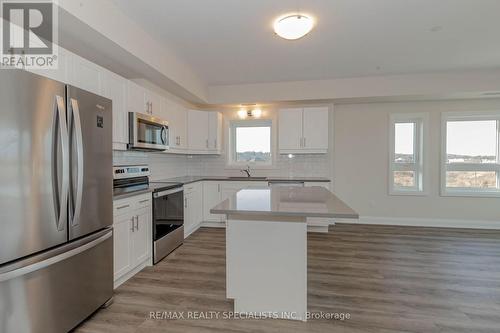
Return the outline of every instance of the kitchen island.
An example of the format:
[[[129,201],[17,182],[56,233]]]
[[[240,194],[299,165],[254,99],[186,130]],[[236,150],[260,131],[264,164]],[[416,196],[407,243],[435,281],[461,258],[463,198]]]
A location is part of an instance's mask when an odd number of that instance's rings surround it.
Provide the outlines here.
[[[312,217],[357,219],[359,215],[327,189],[318,186],[304,187],[292,187],[285,186],[281,187],[242,189],[210,210],[213,214],[227,214],[226,231],[226,297],[234,300],[234,311],[275,318],[302,320],[307,320],[307,219]]]

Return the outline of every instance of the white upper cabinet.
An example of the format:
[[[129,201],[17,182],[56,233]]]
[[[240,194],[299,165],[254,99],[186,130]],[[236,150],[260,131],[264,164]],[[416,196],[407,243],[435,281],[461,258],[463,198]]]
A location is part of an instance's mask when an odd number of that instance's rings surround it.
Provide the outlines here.
[[[305,108],[303,112],[303,149],[316,152],[326,152],[328,148],[328,130],[329,126],[328,107],[312,107],[308,108]]]
[[[136,112],[140,113],[153,115],[161,117],[162,107],[162,96],[143,87],[131,81],[127,81],[127,98],[128,110],[132,112]]]
[[[149,112],[148,113],[162,118],[161,111],[162,97],[159,95],[151,91],[147,90],[145,90],[145,100],[147,108],[149,108]]]
[[[142,87],[131,81],[127,81],[127,107],[128,111],[132,112],[145,113],[149,113],[149,104],[146,104],[145,95],[145,89]]]
[[[187,125],[188,123],[188,142],[189,150],[193,151],[193,154],[197,152],[202,153],[208,150],[209,145],[208,138],[209,137],[208,133],[209,129],[208,125],[209,113],[204,111],[192,110],[188,110]]]
[[[207,112],[209,111],[188,110],[187,122],[188,132],[188,146],[191,153],[197,154],[219,154],[221,151],[222,129],[222,115],[218,112],[213,111]]]
[[[294,108],[292,109],[283,109],[279,110],[279,144],[280,152],[290,150],[300,150],[302,141],[302,117],[303,113],[302,108]]]
[[[116,149],[122,150],[126,149],[126,145],[128,142],[128,122],[126,102],[127,80],[107,70],[103,70],[102,76],[103,88],[103,96],[112,100],[113,120],[113,148]]]
[[[295,153],[299,154],[316,153],[326,153],[328,149],[328,130],[329,126],[328,113],[328,107],[308,107],[306,108],[301,108],[281,109],[279,112],[279,149],[281,154]]]
[[[95,94],[102,95],[102,69],[97,65],[77,55],[72,54],[69,61],[70,66],[69,67],[68,83],[76,87],[86,90]]]
[[[169,130],[169,152],[174,152],[180,153],[184,152],[187,148],[187,109],[178,104],[172,102],[165,98],[164,98],[162,102],[162,114],[168,122]]]
[[[222,114],[219,112],[210,111],[208,117],[208,150],[215,153],[221,153],[222,129],[223,122],[222,118]]]

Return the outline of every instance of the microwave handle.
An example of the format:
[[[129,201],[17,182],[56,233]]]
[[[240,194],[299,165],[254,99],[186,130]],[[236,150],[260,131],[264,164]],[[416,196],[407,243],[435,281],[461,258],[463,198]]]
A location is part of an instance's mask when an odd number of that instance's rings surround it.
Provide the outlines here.
[[[166,126],[162,126],[160,136],[161,136],[162,144],[164,145],[168,145],[167,131],[167,127]]]

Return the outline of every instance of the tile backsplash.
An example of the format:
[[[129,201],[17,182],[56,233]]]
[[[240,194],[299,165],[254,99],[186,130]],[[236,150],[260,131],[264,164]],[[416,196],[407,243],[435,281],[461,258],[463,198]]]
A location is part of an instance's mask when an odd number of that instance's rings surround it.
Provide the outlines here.
[[[149,165],[151,169],[151,180],[156,180],[168,178],[184,176],[187,175],[187,157],[184,155],[157,153],[149,153],[137,151],[113,151],[113,164],[116,165],[145,164]]]
[[[182,155],[158,153],[150,153],[135,151],[114,151],[113,156],[114,165],[139,164],[148,164],[151,168],[152,174],[151,179],[153,180],[190,175],[217,176],[238,176],[242,173],[237,169],[226,168],[226,160],[224,155]],[[291,159],[286,155],[279,155],[276,160],[273,168],[267,169],[259,169],[253,170],[252,174],[256,176],[309,177],[323,177],[330,178],[330,158],[328,154],[318,154],[316,155],[294,155]]]

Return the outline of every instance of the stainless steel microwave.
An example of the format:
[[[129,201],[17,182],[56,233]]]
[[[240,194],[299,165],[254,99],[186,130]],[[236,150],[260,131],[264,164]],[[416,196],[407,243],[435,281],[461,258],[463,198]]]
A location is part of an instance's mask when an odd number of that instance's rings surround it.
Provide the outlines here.
[[[155,116],[134,112],[129,112],[129,143],[128,148],[138,150],[153,150],[162,151],[167,150],[169,146],[168,139],[168,132],[169,130],[167,121]]]

